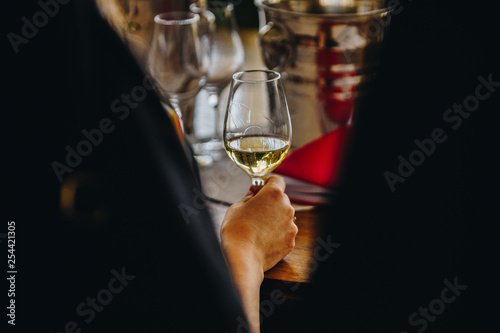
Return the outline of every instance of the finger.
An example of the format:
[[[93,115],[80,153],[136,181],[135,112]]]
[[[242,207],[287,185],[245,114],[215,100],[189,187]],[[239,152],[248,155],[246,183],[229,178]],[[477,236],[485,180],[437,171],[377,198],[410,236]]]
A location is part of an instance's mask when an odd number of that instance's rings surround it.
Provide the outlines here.
[[[276,187],[278,188],[283,192],[285,191],[286,185],[284,178],[280,176],[276,175],[271,175],[266,181],[265,187],[266,186],[272,187]]]
[[[252,190],[252,187],[254,186],[251,186],[249,191],[246,194],[240,201],[244,203],[245,202],[246,202],[252,198],[255,194]]]
[[[292,204],[289,197],[285,192],[284,194],[284,199],[286,203],[287,204],[291,206]]]
[[[250,192],[254,194],[254,195],[258,193],[263,187],[265,185],[252,185],[250,188]]]

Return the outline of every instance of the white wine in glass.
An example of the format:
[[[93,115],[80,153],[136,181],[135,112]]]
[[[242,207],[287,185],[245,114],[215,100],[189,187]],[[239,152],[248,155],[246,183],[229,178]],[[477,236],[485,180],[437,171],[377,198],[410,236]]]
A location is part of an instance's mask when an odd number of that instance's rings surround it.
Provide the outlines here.
[[[226,150],[232,161],[251,176],[256,177],[264,177],[277,167],[286,156],[290,146],[289,141],[282,138],[278,138],[263,135],[261,136],[237,137],[227,141]]]
[[[225,149],[230,159],[250,176],[253,186],[263,186],[268,175],[285,159],[290,146],[292,131],[289,112],[279,73],[265,70],[253,70],[235,73],[232,80],[229,99],[224,122],[224,141]]]

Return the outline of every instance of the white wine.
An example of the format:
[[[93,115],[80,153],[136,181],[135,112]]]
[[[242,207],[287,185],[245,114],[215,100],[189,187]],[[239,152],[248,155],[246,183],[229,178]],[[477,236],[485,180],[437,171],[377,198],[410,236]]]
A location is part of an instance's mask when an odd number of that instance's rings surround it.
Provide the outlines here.
[[[285,157],[290,147],[290,140],[272,136],[254,136],[236,137],[225,142],[225,148],[231,160],[252,177],[265,177],[280,164]]]

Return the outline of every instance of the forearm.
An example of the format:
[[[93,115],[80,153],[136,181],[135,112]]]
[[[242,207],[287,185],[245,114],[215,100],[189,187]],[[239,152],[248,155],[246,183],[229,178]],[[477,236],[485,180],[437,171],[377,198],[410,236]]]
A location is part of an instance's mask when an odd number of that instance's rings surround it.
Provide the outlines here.
[[[284,192],[286,185],[284,179],[278,176],[271,176],[256,195],[250,190],[247,195],[228,209],[221,226],[221,244],[232,273],[233,281],[239,292],[251,331],[255,333],[260,333],[260,287],[264,277],[264,270],[270,269],[290,252],[293,248],[298,230],[293,221],[294,211],[289,199]]]
[[[226,259],[228,260],[234,284],[237,288],[241,298],[243,307],[252,333],[256,333],[260,332],[260,311],[259,307],[260,301],[260,288],[264,275],[261,263],[252,250],[244,247],[234,246],[227,244],[223,244],[223,248],[225,253]]]

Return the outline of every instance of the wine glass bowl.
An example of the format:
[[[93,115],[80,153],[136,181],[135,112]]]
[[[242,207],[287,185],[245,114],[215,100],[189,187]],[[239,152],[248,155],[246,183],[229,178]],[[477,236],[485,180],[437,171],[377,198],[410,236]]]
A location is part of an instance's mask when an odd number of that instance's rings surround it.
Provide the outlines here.
[[[191,117],[187,114],[198,92],[205,83],[208,62],[207,51],[201,44],[200,40],[198,23],[200,19],[199,14],[188,12],[167,12],[156,15],[154,19],[155,25],[153,38],[148,60],[148,69],[156,84],[161,99],[170,101],[184,123]]]
[[[210,64],[207,69],[206,83],[204,87],[208,94],[208,106],[213,110],[214,122],[214,131],[211,140],[202,144],[203,150],[207,151],[211,151],[213,157],[217,160],[223,148],[222,135],[219,113],[219,101],[221,92],[231,81],[232,75],[241,69],[244,61],[244,48],[238,32],[234,10],[234,6],[231,2],[223,1],[208,1],[202,7],[195,3],[191,4],[190,10],[200,15],[205,22],[213,22],[213,24],[205,24],[204,29],[206,38],[203,39],[209,44],[210,56]]]
[[[229,2],[214,1],[207,3],[206,9],[213,14],[215,19],[211,38],[210,59],[210,65],[207,71],[207,81],[205,88],[209,93],[214,92],[219,92],[230,83],[232,75],[240,69],[244,61],[244,50],[242,42],[238,32],[237,27],[233,4]]]
[[[249,175],[254,186],[262,186],[267,177],[285,158],[290,147],[292,132],[290,116],[280,74],[274,71],[262,70],[253,70],[235,73],[232,78],[229,100],[225,116],[223,136],[225,149],[230,159]]]

